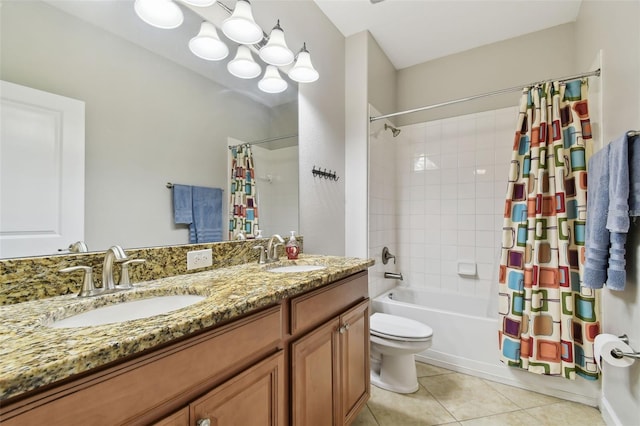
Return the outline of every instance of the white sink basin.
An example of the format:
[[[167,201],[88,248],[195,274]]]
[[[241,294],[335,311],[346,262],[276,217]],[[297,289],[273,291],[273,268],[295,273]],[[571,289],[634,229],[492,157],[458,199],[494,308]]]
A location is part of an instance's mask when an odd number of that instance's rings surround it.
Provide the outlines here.
[[[269,272],[280,273],[308,272],[312,271],[321,270],[326,268],[326,266],[318,265],[291,265],[289,266],[284,266],[268,269]]]
[[[95,309],[53,322],[49,326],[53,328],[70,328],[94,326],[115,323],[119,323],[132,320],[146,318],[167,313],[192,305],[205,299],[205,296],[189,295],[174,295],[170,296],[160,296],[115,304]]]

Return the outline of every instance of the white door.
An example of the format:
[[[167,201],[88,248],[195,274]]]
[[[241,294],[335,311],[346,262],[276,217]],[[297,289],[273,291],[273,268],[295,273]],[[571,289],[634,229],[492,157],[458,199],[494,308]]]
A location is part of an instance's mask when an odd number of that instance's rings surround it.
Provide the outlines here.
[[[0,82],[0,258],[53,254],[84,238],[84,147],[85,137],[84,102],[6,82]]]

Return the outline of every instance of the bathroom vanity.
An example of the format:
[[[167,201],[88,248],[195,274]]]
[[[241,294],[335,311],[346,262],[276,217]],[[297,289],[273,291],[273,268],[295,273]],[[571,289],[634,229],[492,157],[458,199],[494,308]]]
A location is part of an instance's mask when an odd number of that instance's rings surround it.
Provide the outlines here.
[[[16,323],[0,325],[1,332],[13,332],[18,346],[31,342],[31,354],[19,347],[2,355],[23,358],[14,361],[26,366],[21,370],[3,364],[0,373],[0,423],[7,426],[30,424],[68,425],[75,424],[107,425],[126,424],[191,425],[349,425],[369,398],[369,306],[366,268],[373,262],[367,260],[319,256],[305,258],[300,261],[326,264],[326,269],[301,273],[276,274],[258,265],[239,266],[149,282],[134,291],[175,294],[178,283],[192,294],[206,294],[205,301],[166,315],[124,323],[98,326],[94,330],[46,328],[51,316],[34,315],[46,305],[60,313],[63,303],[72,303],[71,297],[60,297],[2,307],[0,321],[9,317],[7,311],[22,305],[23,321],[41,321],[22,336],[15,334]]]

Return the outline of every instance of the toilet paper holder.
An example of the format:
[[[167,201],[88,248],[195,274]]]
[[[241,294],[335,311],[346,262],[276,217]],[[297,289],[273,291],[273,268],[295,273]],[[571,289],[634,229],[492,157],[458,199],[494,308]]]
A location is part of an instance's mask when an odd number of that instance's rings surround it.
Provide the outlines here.
[[[617,348],[615,348],[611,350],[611,354],[614,358],[621,359],[624,357],[627,357],[636,359],[640,359],[640,352],[636,351],[634,348],[632,353],[630,353],[624,352]],[[624,334],[620,336],[618,336],[624,343],[628,345],[629,344],[629,340],[628,335]]]

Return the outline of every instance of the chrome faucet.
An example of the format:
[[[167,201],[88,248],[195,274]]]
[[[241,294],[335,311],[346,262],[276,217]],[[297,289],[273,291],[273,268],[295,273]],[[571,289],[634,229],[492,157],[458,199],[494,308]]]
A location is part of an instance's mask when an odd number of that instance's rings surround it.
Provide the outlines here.
[[[267,262],[273,262],[278,260],[277,247],[285,243],[283,238],[277,234],[273,234],[270,238],[268,242],[266,252],[267,258]],[[275,240],[279,242],[274,244]]]
[[[116,290],[113,274],[113,266],[115,261],[119,263],[128,260],[127,256],[120,246],[115,245],[109,248],[106,252],[103,264],[102,279],[102,293],[111,292]]]

